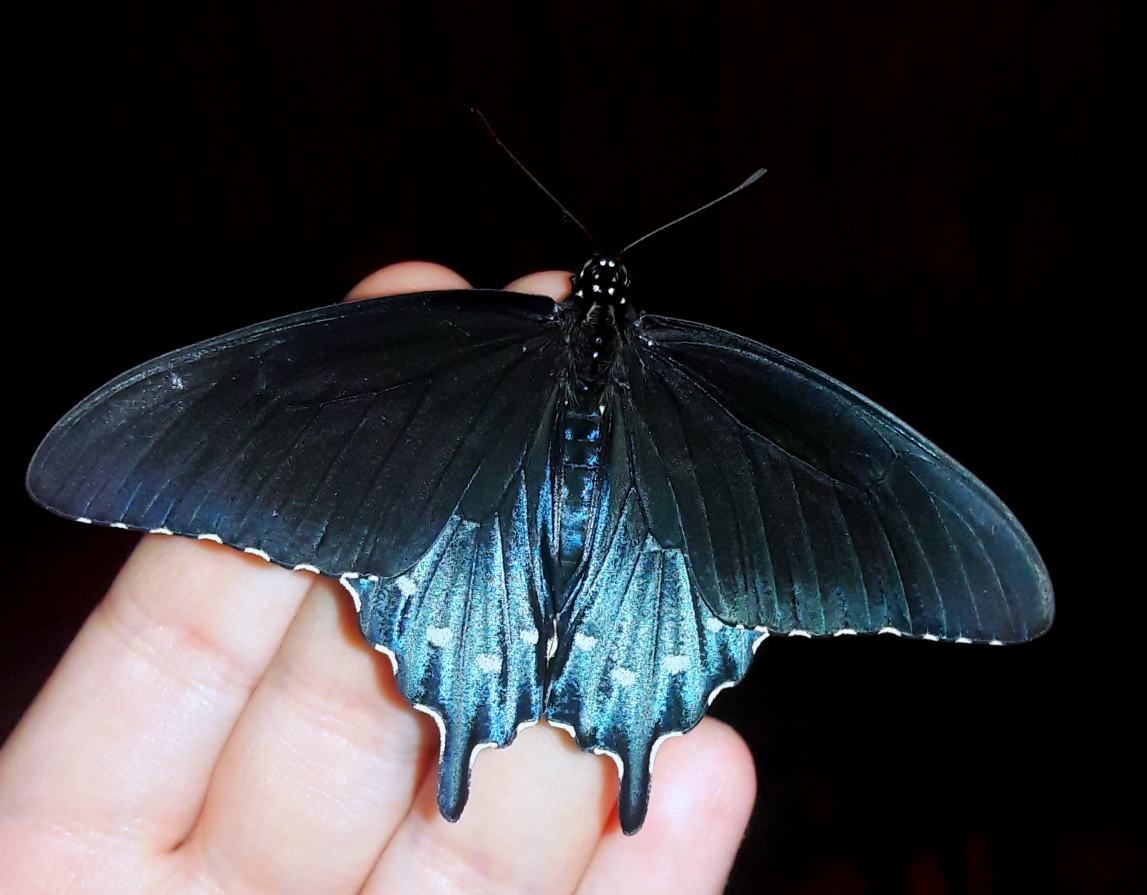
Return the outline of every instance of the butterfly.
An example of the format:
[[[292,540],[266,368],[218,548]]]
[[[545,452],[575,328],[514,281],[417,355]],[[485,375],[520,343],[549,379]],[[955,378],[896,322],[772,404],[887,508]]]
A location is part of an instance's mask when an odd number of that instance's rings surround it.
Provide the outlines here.
[[[1006,506],[966,469],[896,417],[827,375],[764,345],[709,326],[637,312],[629,301],[630,279],[621,257],[595,253],[574,278],[566,301],[488,289],[418,293],[319,308],[261,323],[165,355],[118,376],[77,405],[48,433],[27,470],[27,490],[46,509],[82,522],[217,541],[281,565],[337,577],[353,598],[366,640],[389,658],[403,697],[436,720],[440,733],[438,808],[451,821],[462,815],[475,755],[541,720],[568,731],[582,749],[611,757],[618,767],[620,825],[631,834],[644,820],[658,746],[696,726],[715,696],[744,677],[757,646],[768,636],[813,637],[884,633],[929,640],[1004,643],[1034,639],[1051,625],[1054,607],[1048,572],[1031,540]]]

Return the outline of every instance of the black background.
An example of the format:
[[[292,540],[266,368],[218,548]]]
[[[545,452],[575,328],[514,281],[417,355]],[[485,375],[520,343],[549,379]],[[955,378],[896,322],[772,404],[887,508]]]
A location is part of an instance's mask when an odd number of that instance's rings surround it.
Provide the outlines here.
[[[1139,488],[1140,439],[1107,409],[1113,398],[1131,408],[1112,336],[1141,302],[1139,197],[1140,37],[1128,4],[1011,2],[583,3],[127,3],[29,7],[9,17],[5,184],[6,457],[3,490],[4,625],[0,638],[0,724],[11,729],[131,549],[130,535],[68,524],[34,508],[22,493],[22,468],[52,421],[108,377],[166,350],[277,314],[336,301],[361,277],[382,264],[416,257],[453,266],[475,285],[496,287],[534,269],[577,267],[588,246],[468,118],[471,104],[482,108],[502,137],[608,248],[618,246],[733,187],[760,165],[770,172],[751,190],[636,249],[628,259],[637,307],[730,328],[793,354],[856,387],[935,440],[1000,493],[1040,545],[1057,591],[1058,622],[1040,642],[1004,649],[877,640],[766,643],[746,681],[714,706],[753,746],[761,792],[730,892],[1109,892],[1143,885],[1142,656],[1134,651],[1144,585],[1134,577],[1141,520],[1117,514]]]

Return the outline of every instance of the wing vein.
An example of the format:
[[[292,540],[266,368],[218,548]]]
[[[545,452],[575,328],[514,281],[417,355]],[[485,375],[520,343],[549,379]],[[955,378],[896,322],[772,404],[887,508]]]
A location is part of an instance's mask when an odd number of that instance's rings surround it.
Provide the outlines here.
[[[847,516],[841,507],[837,484],[829,488],[832,496],[834,511],[844,530],[848,553],[854,564],[857,581],[863,601],[866,618],[866,627],[871,627],[871,609],[868,591],[864,579],[864,574],[862,564],[856,549],[854,540]]]
[[[926,487],[914,471],[905,464],[901,464],[923,490],[926,495],[942,531],[950,552],[955,559],[968,594],[976,621],[979,628],[979,612],[962,556],[957,548],[946,523],[936,504],[935,497],[930,489]],[[937,587],[937,596],[944,618],[945,630],[948,631],[948,610],[942,589]],[[961,627],[961,635],[965,633]],[[957,612],[957,622],[960,621]]]

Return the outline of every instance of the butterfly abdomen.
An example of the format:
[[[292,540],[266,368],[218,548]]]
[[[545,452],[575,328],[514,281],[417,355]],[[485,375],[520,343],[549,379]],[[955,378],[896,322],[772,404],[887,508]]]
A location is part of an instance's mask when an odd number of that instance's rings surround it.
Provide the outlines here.
[[[556,515],[556,580],[558,592],[564,592],[581,564],[586,544],[592,534],[590,527],[595,513],[604,457],[602,451],[604,418],[594,401],[592,404],[568,405],[558,415],[555,450],[558,461],[554,468],[553,492]]]

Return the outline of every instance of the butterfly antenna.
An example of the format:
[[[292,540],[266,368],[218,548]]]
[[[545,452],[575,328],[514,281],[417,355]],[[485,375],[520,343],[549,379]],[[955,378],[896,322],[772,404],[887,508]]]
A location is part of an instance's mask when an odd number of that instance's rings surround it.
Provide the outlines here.
[[[617,254],[624,254],[638,244],[652,236],[697,214],[726,199],[754,183],[764,175],[767,169],[760,168],[741,184],[728,192],[704,205],[648,233],[626,246]]]
[[[490,137],[509,157],[520,170],[552,201],[559,207],[565,220],[574,224],[580,229],[594,247],[598,247],[597,242],[589,232],[555,196],[525,167],[496,134],[483,115],[478,109],[472,107],[471,111],[479,124]]]

